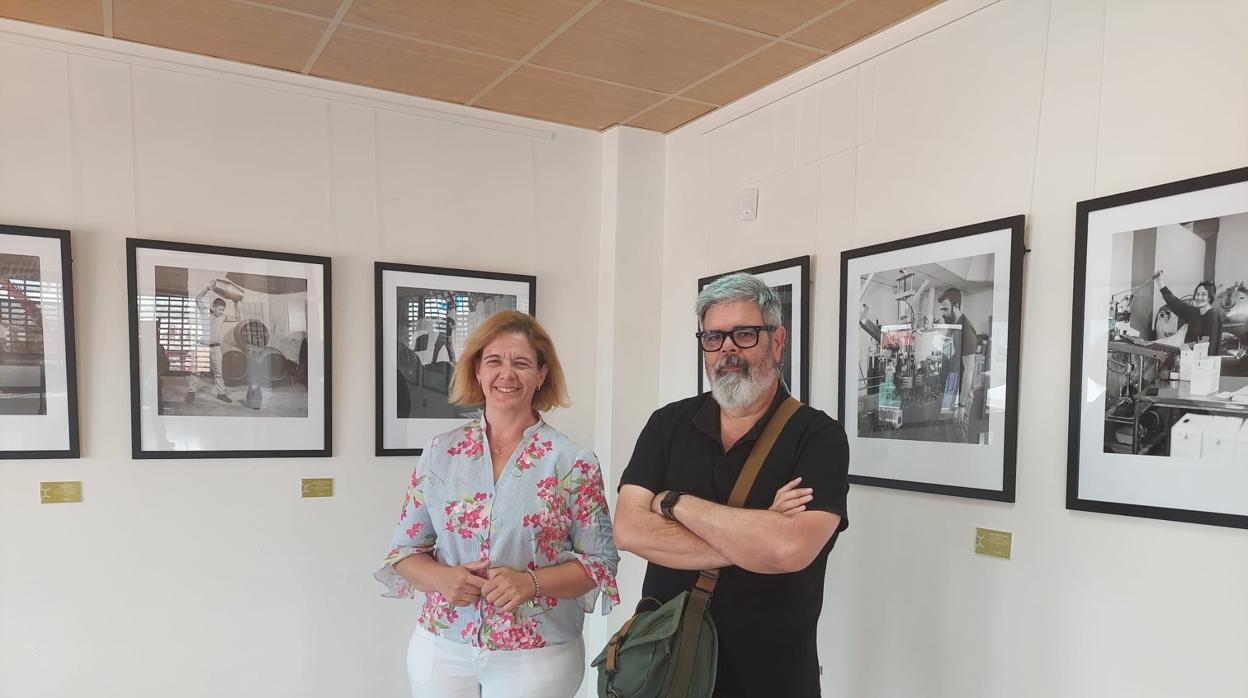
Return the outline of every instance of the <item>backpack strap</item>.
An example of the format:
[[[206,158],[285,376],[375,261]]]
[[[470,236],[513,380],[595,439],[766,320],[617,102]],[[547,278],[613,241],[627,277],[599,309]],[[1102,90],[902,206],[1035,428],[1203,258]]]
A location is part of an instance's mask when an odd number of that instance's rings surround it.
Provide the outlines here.
[[[683,698],[688,691],[703,618],[708,608],[719,578],[719,570],[701,570],[687,601],[682,617],[672,684],[667,695],[673,698]],[[778,436],[793,415],[802,404],[790,395],[771,417],[751,451],[738,477],[726,505],[741,508]]]
[[[802,404],[790,395],[780,406],[769,421],[750,453],[735,484],[726,506],[741,508],[766,458],[783,428]]]

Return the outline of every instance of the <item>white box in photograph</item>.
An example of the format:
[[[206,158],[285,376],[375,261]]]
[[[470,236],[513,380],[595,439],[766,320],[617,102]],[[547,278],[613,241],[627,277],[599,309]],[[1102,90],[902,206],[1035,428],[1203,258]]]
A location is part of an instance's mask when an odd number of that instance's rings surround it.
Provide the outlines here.
[[[1212,419],[1203,433],[1202,459],[1213,463],[1229,465],[1234,462],[1236,443],[1243,424],[1243,420],[1233,417],[1219,416]]]
[[[1196,359],[1192,364],[1190,383],[1190,394],[1197,396],[1207,396],[1219,391],[1221,375],[1221,356]]]
[[[1208,342],[1194,344],[1191,348],[1181,348],[1179,365],[1180,369],[1180,380],[1185,381],[1191,381],[1191,370],[1195,361],[1199,359],[1207,358],[1208,354]]]
[[[1183,416],[1171,429],[1171,444],[1170,453],[1171,457],[1192,458],[1200,458],[1202,453],[1204,432],[1212,418],[1208,415],[1189,413]]]

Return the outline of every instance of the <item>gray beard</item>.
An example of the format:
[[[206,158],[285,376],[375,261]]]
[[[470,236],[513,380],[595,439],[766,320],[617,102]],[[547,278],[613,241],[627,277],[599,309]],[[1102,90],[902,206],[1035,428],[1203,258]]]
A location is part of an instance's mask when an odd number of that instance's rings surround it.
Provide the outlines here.
[[[736,411],[753,404],[771,388],[776,365],[758,370],[742,360],[734,362],[729,358],[720,361],[712,370],[710,378],[712,396],[721,407],[730,411]],[[714,371],[728,363],[742,367],[741,371],[715,375]]]

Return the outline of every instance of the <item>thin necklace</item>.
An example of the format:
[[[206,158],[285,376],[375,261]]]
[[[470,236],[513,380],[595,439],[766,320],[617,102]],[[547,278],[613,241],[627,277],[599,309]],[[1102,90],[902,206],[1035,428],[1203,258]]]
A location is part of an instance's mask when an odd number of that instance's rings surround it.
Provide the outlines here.
[[[497,445],[492,448],[494,455],[501,455],[503,451],[503,447],[501,445]],[[514,443],[516,443],[520,440],[519,437],[512,441],[514,450]]]

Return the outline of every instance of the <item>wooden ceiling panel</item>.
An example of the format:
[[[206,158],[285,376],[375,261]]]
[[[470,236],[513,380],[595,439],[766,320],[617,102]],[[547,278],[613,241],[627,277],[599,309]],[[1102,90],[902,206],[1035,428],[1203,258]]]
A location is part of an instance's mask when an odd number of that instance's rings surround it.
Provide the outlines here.
[[[29,22],[103,35],[105,32],[103,6],[103,0],[0,0],[0,16]]]
[[[658,102],[662,97],[646,91],[614,85],[591,79],[526,66],[519,69],[481,98],[475,105],[483,108],[599,130],[607,128]]]
[[[717,107],[701,103],[677,98],[672,98],[637,117],[627,122],[629,126],[666,133],[690,121],[711,111]]]
[[[823,53],[782,44],[776,44],[681,94],[686,97],[722,105],[741,97],[821,58]]]
[[[266,66],[299,71],[315,49],[329,22],[286,12],[225,0],[113,0],[114,37],[143,43]]]
[[[327,18],[333,18],[342,4],[344,0],[250,0],[253,2],[305,13]]]
[[[777,37],[793,29],[824,11],[841,4],[847,0],[647,0],[651,3],[679,10],[717,21],[765,33]]]
[[[833,52],[888,27],[941,0],[0,0],[0,16],[297,72],[311,65],[310,74],[344,82],[600,130],[618,123],[666,132],[758,89]]]
[[[312,75],[440,100],[464,103],[510,67],[510,62],[456,49],[434,45],[354,27],[340,25],[311,71]]]
[[[621,0],[605,0],[547,46],[530,61],[534,64],[664,92],[675,92],[765,44],[766,39]]]
[[[856,0],[792,36],[792,40],[831,51],[836,51],[875,33],[940,1],[938,0]]]
[[[515,59],[521,58],[585,6],[588,0],[355,0],[344,21],[351,24],[394,32],[417,38]]]

